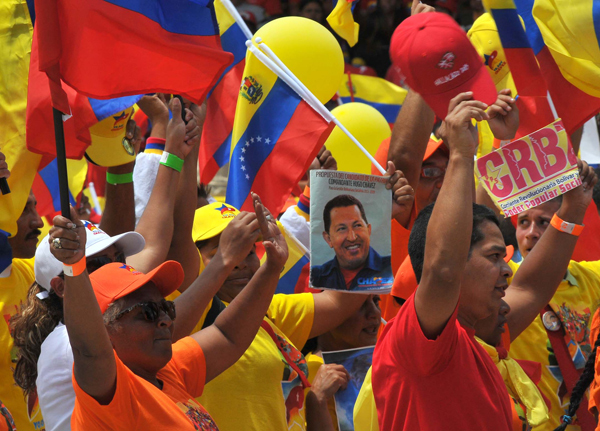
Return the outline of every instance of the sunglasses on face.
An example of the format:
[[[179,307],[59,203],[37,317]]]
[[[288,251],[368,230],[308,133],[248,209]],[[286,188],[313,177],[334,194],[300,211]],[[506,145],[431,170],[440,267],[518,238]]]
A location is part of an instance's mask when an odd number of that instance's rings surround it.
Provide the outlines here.
[[[174,321],[176,317],[176,312],[174,302],[163,299],[159,302],[143,302],[135,304],[132,306],[119,312],[112,320],[115,321],[121,318],[126,314],[138,308],[141,308],[144,319],[149,322],[156,323],[160,316],[161,311],[165,313],[170,319]]]
[[[89,274],[90,274],[102,267],[110,263],[117,262],[122,263],[126,263],[125,257],[122,252],[116,253],[114,261],[107,256],[98,256],[90,257],[86,259],[86,267]]]
[[[436,179],[441,177],[445,175],[446,170],[445,168],[431,167],[425,167],[427,168],[422,168],[421,172],[421,176],[422,178],[431,179]]]

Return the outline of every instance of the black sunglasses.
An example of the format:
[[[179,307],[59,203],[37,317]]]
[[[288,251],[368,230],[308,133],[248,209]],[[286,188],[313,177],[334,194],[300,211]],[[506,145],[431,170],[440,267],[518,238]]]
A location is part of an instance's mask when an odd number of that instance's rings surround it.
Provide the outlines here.
[[[175,320],[176,316],[176,312],[174,302],[163,299],[159,302],[141,302],[119,312],[112,320],[115,321],[137,308],[141,308],[145,320],[152,323],[156,323],[158,321],[161,311],[165,312],[171,320]]]
[[[89,274],[90,274],[102,267],[110,263],[117,262],[122,263],[126,263],[125,257],[122,251],[115,254],[115,261],[111,260],[108,256],[95,256],[86,258],[86,267]]]

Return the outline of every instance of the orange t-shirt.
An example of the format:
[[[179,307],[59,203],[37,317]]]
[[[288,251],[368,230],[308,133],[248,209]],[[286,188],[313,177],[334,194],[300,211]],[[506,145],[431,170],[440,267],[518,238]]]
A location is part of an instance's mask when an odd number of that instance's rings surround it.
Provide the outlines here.
[[[75,405],[71,421],[72,431],[103,431],[109,429],[115,431],[171,429],[176,430],[201,430],[210,431],[218,429],[213,419],[201,405],[194,400],[202,394],[206,378],[206,366],[204,354],[197,342],[190,337],[186,337],[174,344],[172,360],[156,375],[163,383],[162,390],[135,374],[115,355],[117,370],[116,390],[112,401],[107,405],[101,405],[79,387],[73,375],[73,385],[76,396]]]
[[[595,415],[595,411],[599,410],[598,406],[600,406],[600,355],[596,354],[595,363],[595,372],[594,379],[591,384],[589,389],[590,391],[588,405],[589,412]],[[593,316],[590,328],[590,338],[589,342],[591,346],[594,346],[600,331],[600,308],[598,308]],[[595,430],[600,431],[600,423]]]

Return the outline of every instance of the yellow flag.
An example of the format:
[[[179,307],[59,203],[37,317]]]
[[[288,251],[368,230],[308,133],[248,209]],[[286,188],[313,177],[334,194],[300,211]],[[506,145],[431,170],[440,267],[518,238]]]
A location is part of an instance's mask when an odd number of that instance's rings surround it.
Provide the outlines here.
[[[16,221],[23,211],[41,156],[27,151],[25,144],[25,126],[27,95],[28,73],[31,50],[33,28],[28,8],[25,0],[3,0],[0,10],[0,149],[5,155],[11,174],[8,183],[11,190],[10,194],[0,196],[0,229],[13,235],[17,232]]]
[[[327,18],[327,21],[335,32],[349,43],[351,47],[355,45],[358,40],[359,26],[360,25],[354,22],[353,11],[353,7],[356,1],[338,0],[334,8]]]

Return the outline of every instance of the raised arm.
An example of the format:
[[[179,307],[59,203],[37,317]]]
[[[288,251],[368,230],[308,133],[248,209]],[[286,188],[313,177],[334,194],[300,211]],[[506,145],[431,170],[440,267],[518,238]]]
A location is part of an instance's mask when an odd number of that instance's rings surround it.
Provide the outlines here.
[[[288,257],[287,245],[283,236],[277,226],[275,218],[265,209],[257,196],[253,195],[257,219],[255,225],[249,224],[252,229],[260,229],[267,256],[266,262],[261,266],[247,285],[218,317],[213,325],[191,336],[202,346],[206,360],[206,382],[210,381],[235,363],[250,345],[257,333],[272,299],[279,280],[279,275]]]
[[[553,227],[548,227],[534,248],[527,256],[516,273],[510,286],[507,290],[505,300],[510,305],[511,310],[507,317],[511,338],[514,339],[531,324],[545,305],[550,301],[564,276],[576,244],[578,237],[558,230]],[[582,185],[564,195],[562,204],[556,214],[563,220],[571,223],[582,224],[585,212],[592,198],[593,189],[598,179],[593,169],[584,162],[578,160]]]
[[[197,201],[197,173],[199,146],[199,141],[190,152],[185,159],[179,182],[173,218],[175,227],[167,259],[178,261],[183,267],[185,276],[182,284],[179,289],[183,291],[197,279],[200,263],[197,249],[192,239],[192,231]],[[206,104],[199,107],[195,104],[190,107],[200,129],[199,137],[201,136],[206,112]],[[180,319],[178,316],[178,325]]]
[[[177,170],[160,164],[155,184],[147,206],[135,230],[146,239],[146,246],[139,254],[127,257],[127,263],[135,267],[142,272],[148,272],[165,261],[170,245],[174,230],[173,215],[177,187],[180,174]],[[192,148],[196,139],[199,134],[199,130],[191,112],[186,109],[187,126],[181,118],[182,107],[179,100],[175,98],[171,100],[171,109],[173,116],[167,128],[167,137],[165,147],[165,151],[184,160]]]
[[[433,339],[440,334],[457,306],[460,294],[461,280],[468,257],[473,223],[472,219],[474,154],[476,149],[476,132],[471,123],[472,118],[481,121],[487,117],[485,104],[471,99],[472,92],[458,94],[450,103],[449,113],[445,120],[445,129],[447,134],[444,138],[450,150],[449,162],[444,182],[434,207],[427,229],[424,261],[421,279],[415,295],[415,307],[422,331],[428,338]]]
[[[65,289],[63,302],[64,314],[64,320],[73,352],[74,362],[74,376],[81,389],[102,404],[107,404],[112,400],[116,387],[116,364],[112,346],[107,332],[104,325],[102,314],[91,285],[87,269],[82,274],[74,277],[65,276]],[[75,211],[71,206],[71,221],[61,216],[54,217],[54,225],[50,231],[49,244],[40,244],[40,246],[50,247],[53,255],[60,261],[66,264],[73,264],[85,258],[85,249],[86,235],[85,230]],[[51,244],[54,238],[60,238],[62,249],[55,249]]]
[[[202,273],[175,301],[177,313],[177,322],[173,336],[174,341],[189,335],[195,327],[210,301],[216,294],[235,266],[245,259],[252,250],[259,235],[258,222],[254,213],[242,212],[233,219],[221,234],[219,245],[215,255],[210,261]],[[198,255],[194,246],[193,254]]]

